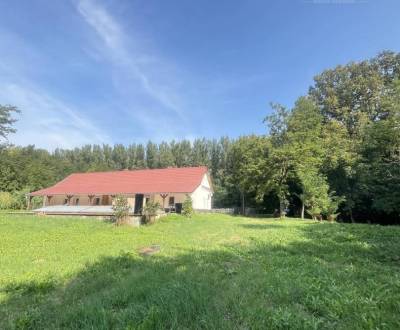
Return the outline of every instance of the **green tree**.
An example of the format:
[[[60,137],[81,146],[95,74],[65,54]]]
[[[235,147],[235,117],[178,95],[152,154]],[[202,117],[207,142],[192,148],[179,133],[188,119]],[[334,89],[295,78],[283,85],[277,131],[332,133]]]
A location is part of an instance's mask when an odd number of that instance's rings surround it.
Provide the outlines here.
[[[288,180],[292,175],[294,170],[295,158],[297,154],[290,143],[289,139],[288,130],[290,111],[283,106],[278,104],[270,104],[274,112],[263,120],[267,123],[270,132],[271,150],[264,167],[266,173],[268,173],[268,179],[264,181],[261,190],[262,195],[272,190],[277,196],[279,200],[279,212],[281,219],[285,216],[287,205],[288,207],[288,197],[289,193],[288,186]]]
[[[154,223],[158,212],[161,208],[161,206],[158,202],[152,201],[148,201],[150,202],[147,202],[143,209],[144,219],[147,224],[149,224]]]
[[[367,123],[377,120],[385,116],[385,111],[381,108],[382,99],[382,95],[385,95],[387,89],[400,74],[399,70],[400,66],[400,55],[392,52],[383,52],[374,58],[360,62],[352,62],[343,66],[338,66],[333,69],[326,70],[314,78],[315,84],[311,87],[309,92],[319,106],[326,120],[337,121],[343,124],[351,137],[359,138],[360,134]]]
[[[158,160],[159,158],[157,145],[150,141],[147,143],[146,150],[146,161],[147,167],[151,169],[158,168],[159,166]]]
[[[132,143],[134,144],[130,144],[127,148],[128,166],[128,167],[130,170],[135,169],[136,163],[136,144]]]
[[[128,201],[126,197],[121,195],[119,195],[114,198],[112,208],[114,212],[115,221],[116,225],[120,225],[125,223],[128,221],[129,217],[130,207],[128,203]]]
[[[135,168],[140,169],[146,168],[146,164],[145,151],[144,147],[142,144],[138,144],[136,148],[136,155],[135,164]]]
[[[160,168],[165,168],[174,166],[174,159],[170,146],[167,142],[162,142],[159,146],[159,164]]]
[[[204,138],[202,139],[196,139],[194,140],[191,152],[190,159],[191,157],[190,164],[193,166],[208,165],[210,157],[209,156],[208,144],[206,140]]]
[[[192,198],[188,195],[186,195],[186,197],[183,203],[182,208],[182,213],[185,217],[190,218],[193,214],[194,212]]]
[[[293,176],[296,176],[302,189],[302,193],[298,195],[302,204],[301,213],[301,217],[304,218],[305,206],[309,204],[320,193],[320,189],[325,186],[325,180],[321,177],[322,165],[326,156],[325,143],[323,133],[323,124],[322,117],[317,106],[310,98],[304,97],[300,97],[296,102],[294,107],[287,118],[287,127],[285,145],[285,151],[292,155],[292,160]]]
[[[394,88],[385,98],[383,105],[388,114],[385,119],[373,122],[369,124],[365,131],[360,149],[361,157],[357,168],[360,176],[361,186],[364,198],[371,201],[372,207],[377,211],[389,214],[400,214],[400,80],[394,82]]]
[[[269,159],[270,145],[269,140],[262,136],[250,135],[252,136],[241,137],[232,144],[228,156],[227,174],[228,176],[227,181],[229,189],[237,189],[241,197],[241,206],[242,214],[245,214],[245,198],[249,193],[253,193],[257,195],[257,200],[261,201],[265,193],[266,182],[269,182],[269,172],[267,164],[267,160]]]
[[[0,138],[7,139],[7,136],[11,133],[16,133],[16,129],[12,125],[17,121],[14,117],[13,119],[13,114],[19,113],[21,111],[16,108],[18,107],[7,105],[0,105]]]
[[[117,144],[113,146],[112,155],[112,159],[114,164],[114,168],[119,170],[126,169],[128,168],[129,164],[129,159],[127,154],[126,149],[123,144]]]

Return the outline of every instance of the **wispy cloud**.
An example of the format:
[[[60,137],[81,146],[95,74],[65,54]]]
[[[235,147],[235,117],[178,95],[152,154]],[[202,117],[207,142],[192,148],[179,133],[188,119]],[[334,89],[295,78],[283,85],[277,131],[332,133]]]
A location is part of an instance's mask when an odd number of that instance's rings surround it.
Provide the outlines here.
[[[56,148],[70,148],[84,144],[101,143],[107,143],[110,141],[109,137],[98,128],[91,121],[79,114],[78,110],[49,95],[33,86],[11,83],[0,82],[0,98],[3,102],[15,105],[24,111],[17,124],[17,133],[10,137],[10,141],[18,145],[34,144],[40,147],[52,150]]]
[[[165,110],[173,111],[177,116],[184,117],[181,102],[181,98],[177,92],[172,86],[176,85],[177,76],[174,76],[175,82],[165,76],[161,76],[162,72],[170,71],[170,64],[153,53],[149,53],[143,49],[137,40],[133,40],[132,33],[129,34],[130,38],[126,37],[127,33],[123,29],[123,28],[111,14],[103,7],[98,2],[90,0],[82,0],[77,3],[78,11],[88,25],[92,27],[104,44],[100,51],[105,54],[114,66],[123,70],[119,72],[119,78],[123,80],[132,79],[137,81],[140,87],[149,97],[158,102],[161,107]]]
[[[17,106],[22,112],[17,118],[18,120],[16,124],[17,133],[9,136],[10,142],[19,145],[33,144],[39,147],[48,149],[76,147],[86,143],[110,143],[110,137],[90,118],[85,115],[83,109],[64,100],[52,90],[42,86],[40,76],[45,74],[47,69],[52,70],[48,64],[46,54],[39,48],[34,47],[29,41],[10,31],[0,28],[0,39],[5,42],[0,43],[0,104],[9,104]],[[63,79],[61,74],[58,80]]]

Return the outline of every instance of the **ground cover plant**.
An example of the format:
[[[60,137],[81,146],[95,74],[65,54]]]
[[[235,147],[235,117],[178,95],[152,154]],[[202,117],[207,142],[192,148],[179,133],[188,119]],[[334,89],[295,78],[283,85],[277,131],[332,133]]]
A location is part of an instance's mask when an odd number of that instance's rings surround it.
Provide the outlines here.
[[[79,218],[0,214],[0,329],[27,328],[53,329],[64,328],[103,329],[216,328],[246,329],[250,328],[291,329],[400,329],[400,228],[356,224],[320,223],[309,220],[282,220],[236,217],[226,215],[196,214],[191,218],[174,215],[166,217],[153,225],[137,228],[118,226],[89,218]],[[140,253],[150,248],[158,253]]]

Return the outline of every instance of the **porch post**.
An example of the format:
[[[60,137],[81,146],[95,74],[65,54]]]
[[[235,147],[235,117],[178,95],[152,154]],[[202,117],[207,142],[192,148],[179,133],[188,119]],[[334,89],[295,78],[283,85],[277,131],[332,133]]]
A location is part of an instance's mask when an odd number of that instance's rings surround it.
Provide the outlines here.
[[[67,199],[67,205],[70,206],[71,204],[71,200],[73,197],[73,195],[66,195]]]
[[[165,200],[168,195],[169,194],[164,193],[162,194],[160,194],[161,199],[162,197],[163,203],[163,210],[165,207]]]

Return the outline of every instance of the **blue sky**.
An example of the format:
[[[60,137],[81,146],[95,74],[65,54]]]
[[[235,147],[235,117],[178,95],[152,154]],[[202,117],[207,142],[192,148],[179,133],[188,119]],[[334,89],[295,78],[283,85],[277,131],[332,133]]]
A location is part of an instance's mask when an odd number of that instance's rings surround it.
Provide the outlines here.
[[[385,49],[400,51],[400,0],[364,0],[220,1],[81,0],[69,1],[38,0],[34,1],[13,1],[1,0],[0,7],[0,103],[17,105],[22,111],[17,125],[18,133],[10,137],[11,142],[21,145],[33,144],[50,150],[57,147],[70,148],[88,143],[125,143],[204,137],[236,136],[266,131],[261,119],[270,111],[269,102],[277,102],[291,106],[296,98],[306,93],[314,75],[329,67],[371,57]]]

